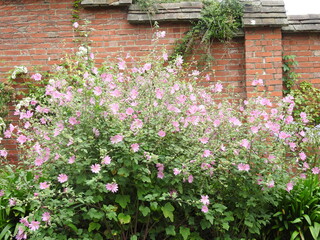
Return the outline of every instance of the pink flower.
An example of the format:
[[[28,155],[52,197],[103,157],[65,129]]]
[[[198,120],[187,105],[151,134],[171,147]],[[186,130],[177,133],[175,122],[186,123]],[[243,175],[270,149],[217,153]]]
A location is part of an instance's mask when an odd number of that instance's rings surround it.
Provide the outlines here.
[[[292,123],[294,119],[293,118],[292,116],[288,116],[285,120],[285,123],[288,124]]]
[[[109,105],[110,109],[111,110],[113,114],[117,114],[119,110],[119,104],[115,103],[113,103]]]
[[[20,144],[24,144],[27,140],[27,137],[26,136],[21,134],[17,139],[17,140]]]
[[[214,127],[218,127],[220,125],[221,121],[219,119],[215,119],[213,123]]]
[[[96,96],[100,96],[102,94],[102,90],[101,87],[97,86],[95,87],[94,88],[93,92]]]
[[[69,122],[71,125],[75,125],[80,123],[80,121],[79,123],[75,117],[71,117],[69,118]]]
[[[167,53],[163,53],[162,57],[166,62],[168,59],[168,54]]]
[[[223,85],[219,83],[217,83],[214,88],[213,91],[216,92],[222,92],[223,88]]]
[[[28,239],[27,238],[27,233],[25,232],[24,231],[23,227],[19,226],[18,229],[17,235],[15,236],[16,240]]]
[[[286,133],[286,132],[281,131],[279,135],[280,140],[281,139],[285,139],[291,137],[291,135]]]
[[[275,186],[275,182],[272,180],[270,181],[266,184],[268,188],[273,188]]]
[[[205,213],[209,212],[208,211],[208,209],[207,205],[203,205],[201,211]]]
[[[239,165],[238,163],[238,167],[237,165],[239,171],[247,171],[247,173],[250,169],[250,165],[249,164],[245,164],[241,163]]]
[[[36,81],[40,81],[42,77],[43,76],[39,73],[35,73],[37,74],[34,74],[30,77]]]
[[[126,114],[128,115],[132,115],[134,112],[134,110],[130,107],[126,109]]]
[[[289,145],[292,151],[295,151],[296,145],[297,144],[293,142],[289,142]]]
[[[126,66],[125,60],[124,62],[121,58],[118,64],[119,71],[120,70],[125,70]]]
[[[15,206],[17,203],[15,199],[11,198],[9,200],[9,206]]]
[[[41,182],[39,186],[40,189],[46,189],[50,187],[50,186],[51,185],[46,182]]]
[[[308,169],[310,168],[309,164],[306,162],[303,163],[303,168]]]
[[[240,144],[240,146],[245,147],[247,149],[251,148],[250,147],[250,143],[247,139],[243,139]]]
[[[165,137],[166,135],[165,131],[161,130],[158,132],[158,135],[161,137]]]
[[[151,63],[146,63],[145,65],[144,63],[143,70],[145,71],[149,71],[151,69],[152,65]]]
[[[78,22],[74,22],[72,26],[77,29],[79,26]]]
[[[35,231],[39,229],[40,225],[40,222],[36,221],[32,221],[29,225],[29,227],[31,231]]]
[[[135,119],[132,123],[130,127],[130,130],[133,131],[137,129],[141,129],[143,125],[143,124],[142,120],[138,119]]]
[[[204,150],[202,157],[209,157],[211,155],[211,151],[209,150]]]
[[[109,156],[105,156],[102,160],[102,162],[100,163],[107,165],[109,165],[111,162],[111,158]]]
[[[158,99],[162,99],[164,94],[164,90],[158,88],[154,91],[156,91],[156,98]]]
[[[194,179],[193,175],[189,175],[188,180],[189,183],[192,183]]]
[[[29,221],[28,223],[27,217],[23,217],[25,218],[20,218],[19,222],[23,224],[24,226],[28,227],[29,225]]]
[[[0,156],[4,157],[5,159],[7,157],[8,153],[6,150],[0,150]]]
[[[59,174],[58,178],[58,182],[63,183],[67,181],[68,181],[68,176],[65,174]]]
[[[41,166],[44,162],[45,161],[41,158],[39,157],[38,156],[34,162],[35,165],[37,166]]]
[[[181,170],[177,169],[179,168],[174,168],[173,171],[174,175],[177,175],[181,173]]]
[[[166,34],[166,32],[164,31],[157,31],[156,33],[156,37],[159,38],[164,38]]]
[[[261,79],[257,79],[259,80],[253,80],[252,82],[252,86],[257,86],[258,85],[263,86],[263,80]]]
[[[315,174],[319,174],[320,172],[320,168],[319,167],[316,167],[312,168],[312,173]]]
[[[205,205],[209,205],[210,202],[209,199],[208,195],[203,195],[202,194],[201,199],[200,201]]]
[[[254,133],[254,134],[258,132],[259,131],[259,127],[256,126],[252,126],[251,129],[252,133]]]
[[[138,143],[135,143],[131,145],[131,148],[133,152],[135,152],[139,151],[140,146],[139,145]]]
[[[303,123],[308,123],[309,121],[307,118],[307,114],[305,112],[301,112],[300,114],[301,120],[302,118]]]
[[[158,171],[157,178],[163,179],[164,178],[164,174],[163,171]]]
[[[290,183],[287,183],[286,187],[286,191],[290,192],[292,190],[294,185],[293,182],[288,182]]]
[[[235,126],[240,126],[243,124],[239,121],[240,120],[235,117],[231,117],[230,119],[229,117],[229,122],[233,124]]]
[[[68,160],[69,165],[70,164],[73,164],[75,162],[76,156],[72,155],[74,156],[71,156]]]
[[[42,215],[42,221],[47,222],[49,222],[51,217],[51,216],[49,212],[44,212]]]
[[[117,192],[118,190],[118,184],[116,183],[108,183],[107,185],[106,183],[106,188],[107,190],[112,192],[113,193]]]
[[[203,138],[199,138],[199,141],[204,144],[208,143],[209,138],[207,137],[201,137]]]
[[[101,169],[101,168],[100,164],[95,164],[91,165],[91,171],[94,173],[99,173]]]
[[[123,136],[121,135],[114,135],[116,136],[112,136],[110,139],[111,143],[114,144],[121,142],[123,140]]]
[[[306,156],[307,157],[305,153],[304,152],[300,152],[299,155],[299,156],[302,161],[306,160]]]

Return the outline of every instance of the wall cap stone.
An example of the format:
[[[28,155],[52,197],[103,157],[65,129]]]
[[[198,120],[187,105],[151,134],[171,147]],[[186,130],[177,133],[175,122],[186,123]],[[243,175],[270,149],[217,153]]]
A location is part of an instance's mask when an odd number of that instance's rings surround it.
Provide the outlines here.
[[[85,7],[100,7],[117,6],[128,6],[132,4],[132,0],[83,0],[81,3],[82,6]]]
[[[157,4],[154,8],[158,11],[154,14],[149,14],[145,11],[140,8],[137,4],[133,4],[129,7],[127,20],[131,23],[148,23],[151,21],[163,22],[182,21],[193,21],[198,20],[201,16],[201,12],[203,5],[201,2],[182,2],[178,3],[167,3]]]
[[[286,14],[285,5],[283,0],[240,0],[244,5],[243,25],[246,29],[246,27],[266,27],[264,26],[273,27],[280,27],[288,25],[287,15]]]
[[[282,30],[286,32],[320,32],[320,14],[307,14],[305,15],[290,15],[288,16],[289,26],[283,27]]]

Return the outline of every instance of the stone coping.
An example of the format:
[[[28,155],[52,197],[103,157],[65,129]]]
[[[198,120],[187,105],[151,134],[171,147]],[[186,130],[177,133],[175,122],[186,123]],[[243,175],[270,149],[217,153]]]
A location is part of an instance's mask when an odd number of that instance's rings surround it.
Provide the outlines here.
[[[243,28],[264,27],[279,27],[285,32],[320,32],[320,14],[296,15],[291,15],[287,16],[284,1],[282,0],[240,0],[244,5]],[[153,15],[139,8],[138,4],[132,4],[132,0],[84,0],[80,3],[85,7],[129,6],[127,19],[130,23],[137,24],[148,24],[152,21],[165,22],[170,22],[177,21],[175,22],[188,21],[197,21],[201,16],[201,12],[203,5],[201,2],[191,2],[165,3],[157,4],[156,7],[157,11]]]
[[[288,17],[289,25],[285,27],[281,28],[286,32],[320,32],[320,14],[308,14],[306,15],[289,15]]]
[[[153,14],[149,14],[145,11],[141,9],[138,5],[134,4],[129,7],[127,20],[130,22],[133,23],[143,23],[153,21],[163,22],[178,21],[194,21],[198,20],[201,16],[201,11],[203,6],[201,2],[181,2],[179,3],[164,3],[155,5],[156,12]]]

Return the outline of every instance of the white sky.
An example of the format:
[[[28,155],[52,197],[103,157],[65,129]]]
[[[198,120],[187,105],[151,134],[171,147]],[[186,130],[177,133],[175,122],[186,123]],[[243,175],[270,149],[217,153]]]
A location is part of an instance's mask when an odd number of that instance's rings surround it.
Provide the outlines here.
[[[287,13],[288,15],[307,14],[320,14],[320,0],[284,0],[286,8]]]

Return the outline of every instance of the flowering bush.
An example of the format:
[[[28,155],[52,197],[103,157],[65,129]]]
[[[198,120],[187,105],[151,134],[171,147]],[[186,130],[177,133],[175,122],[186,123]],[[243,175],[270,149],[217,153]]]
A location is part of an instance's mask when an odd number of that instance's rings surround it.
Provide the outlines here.
[[[11,125],[5,133],[5,137],[15,136],[23,151],[23,161],[26,171],[31,171],[36,179],[27,198],[31,207],[29,215],[21,219],[17,227],[16,239],[128,239],[212,239],[216,237],[222,239],[233,239],[258,236],[261,228],[270,220],[269,207],[277,203],[279,189],[290,191],[301,171],[312,171],[306,168],[302,169],[307,156],[298,151],[301,143],[309,141],[300,131],[303,126],[293,121],[292,114],[294,103],[289,96],[276,103],[262,96],[241,102],[221,101],[222,84],[217,83],[208,88],[197,86],[195,81],[202,77],[199,71],[185,71],[181,56],[169,63],[166,52],[160,53],[152,52],[148,60],[134,67],[127,67],[133,62],[130,56],[118,59],[116,63],[110,63],[98,69],[94,64],[94,55],[84,45],[72,59],[66,59],[65,64],[55,68],[45,88],[45,98],[40,99],[26,98],[19,103],[16,112],[22,122],[20,127]],[[34,74],[33,79],[38,82],[43,81],[41,74]],[[17,196],[12,198],[16,207],[20,204]],[[262,85],[262,81],[256,80],[252,85]],[[0,185],[0,190],[5,190],[5,186]],[[205,76],[209,81],[211,76]]]

